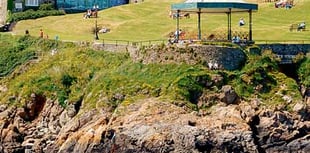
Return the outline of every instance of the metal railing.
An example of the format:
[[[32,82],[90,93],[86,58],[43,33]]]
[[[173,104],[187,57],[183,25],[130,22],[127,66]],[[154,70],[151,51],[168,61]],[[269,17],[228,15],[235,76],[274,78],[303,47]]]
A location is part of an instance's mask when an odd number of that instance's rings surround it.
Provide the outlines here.
[[[120,40],[104,39],[100,42],[104,43],[102,44],[117,45],[115,46],[120,45],[137,46],[159,44],[167,44],[168,42],[168,40],[159,39],[157,40],[148,40],[138,41]],[[254,40],[254,43],[257,44],[310,44],[310,40]],[[194,41],[193,42],[214,42],[219,42],[217,43],[224,42],[230,42],[226,40],[208,40],[202,39],[204,40]]]
[[[310,44],[310,40],[254,40],[255,42],[255,44]]]
[[[137,41],[121,40],[106,39],[102,39],[102,44],[106,44],[118,46],[118,45],[137,46],[157,44],[167,43],[169,41],[160,39],[158,40],[149,40]],[[99,40],[98,42],[100,42]]]

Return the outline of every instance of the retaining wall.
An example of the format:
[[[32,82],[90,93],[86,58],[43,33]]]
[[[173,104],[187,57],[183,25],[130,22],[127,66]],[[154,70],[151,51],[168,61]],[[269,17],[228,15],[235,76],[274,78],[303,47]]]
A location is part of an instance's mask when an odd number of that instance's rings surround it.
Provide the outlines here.
[[[256,46],[259,46],[262,50],[269,49],[273,51],[273,53],[280,55],[297,55],[299,53],[303,53],[305,54],[310,52],[310,44],[259,44]]]

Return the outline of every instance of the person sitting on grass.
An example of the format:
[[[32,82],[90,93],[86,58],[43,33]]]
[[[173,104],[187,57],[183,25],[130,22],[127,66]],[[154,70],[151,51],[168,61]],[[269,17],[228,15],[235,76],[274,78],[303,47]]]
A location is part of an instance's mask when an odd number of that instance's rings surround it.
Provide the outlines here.
[[[89,9],[88,9],[84,17],[86,19],[91,17],[92,13],[93,12]]]
[[[292,4],[288,2],[286,2],[285,7],[287,9],[291,9],[292,8]]]

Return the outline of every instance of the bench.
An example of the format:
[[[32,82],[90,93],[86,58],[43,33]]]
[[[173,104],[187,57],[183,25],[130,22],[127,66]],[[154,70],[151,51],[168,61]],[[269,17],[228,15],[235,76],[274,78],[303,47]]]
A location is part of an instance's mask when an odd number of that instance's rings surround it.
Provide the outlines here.
[[[265,2],[268,3],[272,2],[276,2],[278,0],[261,0],[261,2]]]
[[[300,31],[305,31],[306,30],[306,26],[302,27],[300,27],[300,24],[291,24],[289,28],[290,31],[295,31],[293,30]]]

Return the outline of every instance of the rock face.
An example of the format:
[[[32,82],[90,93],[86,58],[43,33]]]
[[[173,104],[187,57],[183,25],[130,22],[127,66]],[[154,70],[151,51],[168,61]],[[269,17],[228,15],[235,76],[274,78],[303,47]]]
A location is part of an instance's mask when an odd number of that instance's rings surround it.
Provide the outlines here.
[[[267,152],[279,152],[277,151],[286,152],[309,152],[310,148],[309,137],[309,121],[302,122],[297,119],[293,118],[298,116],[293,116],[287,112],[285,112],[265,110],[258,115],[260,122],[256,125],[257,131],[258,142],[261,146]]]
[[[226,85],[222,87],[222,94],[220,96],[221,101],[227,104],[233,104],[237,103],[239,98],[238,96],[231,86],[227,85]]]
[[[260,103],[256,100],[250,103],[242,102],[238,103],[218,103],[209,108],[207,115],[202,115],[197,112],[190,111],[184,107],[177,106],[170,102],[166,102],[155,98],[143,99],[129,105],[121,105],[113,111],[102,109],[98,110],[96,109],[85,112],[80,111],[76,105],[70,105],[65,108],[59,106],[57,101],[52,101],[48,99],[43,103],[39,100],[43,100],[34,95],[30,106],[29,102],[24,108],[9,107],[4,105],[0,105],[0,130],[1,134],[0,145],[0,152],[6,153],[17,152],[35,152],[39,153],[44,152],[54,152],[65,153],[69,152],[84,153],[103,153],[120,153],[139,152],[143,153],[156,152],[166,153],[225,152],[303,152],[310,152],[310,123],[308,115],[309,105],[304,104],[302,108],[306,113],[294,112],[291,113],[279,110],[259,109]],[[20,114],[25,114],[26,108],[43,108],[38,110],[38,115],[33,117],[32,120]],[[236,99],[231,88],[228,86],[222,89],[224,94],[229,93],[226,101],[234,101],[229,99]],[[296,109],[302,107],[297,105],[295,109],[301,111],[302,109]]]
[[[116,113],[112,114],[110,117],[103,113],[99,114],[88,114],[87,119],[95,118],[96,121],[93,120],[85,124],[76,132],[72,133],[70,129],[72,129],[72,125],[64,128],[60,131],[59,138],[49,151],[50,153],[55,151],[62,152],[113,152],[117,153],[128,152],[173,152],[177,153],[182,152],[193,152],[216,151],[227,150],[228,152],[242,150],[246,152],[254,152],[257,150],[249,126],[244,122],[235,106],[225,107],[218,107],[210,117],[200,117],[170,103],[165,102],[161,102],[155,99],[147,99],[138,102],[127,107],[119,107]],[[226,121],[220,121],[221,118],[226,118]]]

